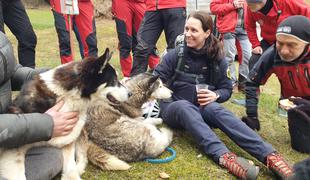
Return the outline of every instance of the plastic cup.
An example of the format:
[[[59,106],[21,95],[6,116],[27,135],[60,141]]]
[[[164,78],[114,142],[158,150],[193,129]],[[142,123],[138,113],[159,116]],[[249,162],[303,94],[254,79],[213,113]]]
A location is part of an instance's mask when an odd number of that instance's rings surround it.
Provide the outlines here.
[[[201,90],[208,89],[208,84],[196,84],[196,92],[199,92]]]

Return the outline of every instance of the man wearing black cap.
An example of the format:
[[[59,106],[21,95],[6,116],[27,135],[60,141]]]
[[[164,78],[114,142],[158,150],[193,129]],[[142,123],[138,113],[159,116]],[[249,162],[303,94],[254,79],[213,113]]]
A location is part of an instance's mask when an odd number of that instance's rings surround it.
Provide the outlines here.
[[[253,129],[260,129],[257,110],[258,98],[256,90],[260,85],[264,84],[271,74],[275,73],[279,80],[281,87],[281,98],[288,98],[292,96],[300,97],[304,99],[310,100],[310,47],[310,19],[304,16],[297,15],[295,16],[291,16],[286,19],[278,26],[276,34],[276,44],[267,49],[250,72],[246,90],[246,109],[247,117],[243,117],[242,120]]]

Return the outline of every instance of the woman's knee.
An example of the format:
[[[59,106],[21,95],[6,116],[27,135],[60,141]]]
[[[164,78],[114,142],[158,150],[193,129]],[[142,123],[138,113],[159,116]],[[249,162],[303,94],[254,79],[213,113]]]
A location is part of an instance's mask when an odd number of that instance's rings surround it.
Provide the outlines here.
[[[213,102],[209,104],[204,107],[203,111],[209,113],[211,113],[215,110],[220,108],[221,110],[223,108],[220,104],[216,102]]]

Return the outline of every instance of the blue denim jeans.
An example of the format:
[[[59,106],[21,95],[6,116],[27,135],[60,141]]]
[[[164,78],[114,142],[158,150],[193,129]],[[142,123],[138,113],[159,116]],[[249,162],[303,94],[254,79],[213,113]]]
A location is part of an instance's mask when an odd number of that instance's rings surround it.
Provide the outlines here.
[[[227,33],[223,34],[223,38],[225,57],[228,62],[230,74],[233,85],[237,84],[238,80],[236,67],[234,63],[235,57],[237,53],[236,44],[236,38],[239,42],[242,50],[242,62],[239,66],[239,70],[238,71],[241,76],[245,79],[248,77],[249,72],[249,68],[248,66],[251,55],[252,48],[247,35],[244,29],[242,28],[236,28],[236,29],[235,33]]]

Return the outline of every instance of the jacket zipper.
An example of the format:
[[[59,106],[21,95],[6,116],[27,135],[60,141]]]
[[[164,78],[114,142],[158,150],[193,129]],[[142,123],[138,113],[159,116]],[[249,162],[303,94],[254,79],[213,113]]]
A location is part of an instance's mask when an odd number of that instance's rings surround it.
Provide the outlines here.
[[[307,81],[308,87],[310,87],[310,76],[309,78],[310,74],[309,76],[309,71],[307,67],[304,69],[304,71],[305,77]]]
[[[293,76],[292,72],[290,71],[288,71],[288,75],[289,75],[290,82],[294,89],[297,89]]]

